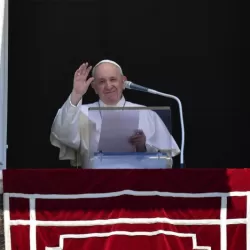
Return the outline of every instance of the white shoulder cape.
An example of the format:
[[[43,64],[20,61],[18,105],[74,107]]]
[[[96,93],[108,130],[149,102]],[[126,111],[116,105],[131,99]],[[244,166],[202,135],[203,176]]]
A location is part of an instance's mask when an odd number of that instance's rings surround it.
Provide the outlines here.
[[[73,106],[70,101],[70,97],[58,111],[53,123],[51,130],[50,140],[52,145],[60,149],[59,156],[59,160],[70,160],[72,166],[82,166],[84,157],[88,157],[89,133],[90,122],[89,118],[89,107],[99,107],[98,102],[83,105],[80,101],[77,106]],[[162,149],[166,149],[171,151],[172,156],[179,154],[180,150],[174,139],[160,117],[154,111],[148,110],[140,110],[139,129],[143,130],[143,131],[146,136],[146,143],[147,151],[152,152],[156,152]],[[97,115],[96,117],[90,118],[95,125],[96,131],[100,133],[101,125],[101,117]],[[126,101],[126,107],[146,107],[144,106]]]

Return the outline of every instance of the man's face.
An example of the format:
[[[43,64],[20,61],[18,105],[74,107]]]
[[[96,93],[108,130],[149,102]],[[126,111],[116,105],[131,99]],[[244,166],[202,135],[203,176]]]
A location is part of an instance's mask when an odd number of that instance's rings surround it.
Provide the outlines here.
[[[92,85],[96,93],[103,102],[108,105],[114,105],[118,103],[121,98],[124,87],[124,82],[126,79],[121,73],[118,67],[110,63],[102,63],[96,67],[94,78],[94,81]]]

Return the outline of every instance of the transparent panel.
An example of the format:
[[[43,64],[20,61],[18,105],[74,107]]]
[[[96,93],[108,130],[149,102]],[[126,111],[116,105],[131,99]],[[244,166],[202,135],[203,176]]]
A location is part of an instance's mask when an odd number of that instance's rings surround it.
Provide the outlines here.
[[[118,108],[105,107],[101,108],[89,108],[89,160],[88,167],[95,168],[163,168],[172,167],[172,155],[173,145],[171,133],[172,129],[171,124],[171,111],[169,107],[128,107]]]

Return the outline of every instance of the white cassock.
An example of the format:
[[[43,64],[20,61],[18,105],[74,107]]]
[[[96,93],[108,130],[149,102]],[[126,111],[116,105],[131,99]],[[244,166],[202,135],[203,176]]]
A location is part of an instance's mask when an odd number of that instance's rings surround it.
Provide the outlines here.
[[[71,103],[70,96],[64,104],[58,111],[53,123],[51,130],[50,140],[52,145],[60,149],[59,158],[61,160],[70,160],[72,166],[79,166],[86,167],[89,154],[89,122],[90,116],[88,116],[89,108],[94,107],[98,108],[100,103],[100,107],[108,107],[101,101],[84,105],[83,106],[81,100],[76,107]],[[162,149],[170,151],[172,157],[180,153],[180,150],[174,139],[161,119],[154,111],[148,110],[144,110],[139,113],[139,129],[143,131],[146,137],[146,146],[147,152],[157,152]],[[98,141],[100,137],[102,118],[96,111],[96,115],[91,114],[91,121],[96,125],[92,127],[96,130],[91,132],[96,134]],[[114,106],[115,107],[126,107],[146,107],[144,106],[126,101],[124,97]]]

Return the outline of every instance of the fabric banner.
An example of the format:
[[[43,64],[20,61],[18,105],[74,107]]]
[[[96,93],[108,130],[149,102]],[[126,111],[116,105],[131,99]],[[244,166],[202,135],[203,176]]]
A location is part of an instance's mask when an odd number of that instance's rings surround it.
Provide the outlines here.
[[[70,170],[4,170],[3,175],[4,201],[4,214],[6,250],[95,250],[142,250],[250,250],[250,170],[246,169],[179,169],[157,170],[91,170],[74,169]]]

